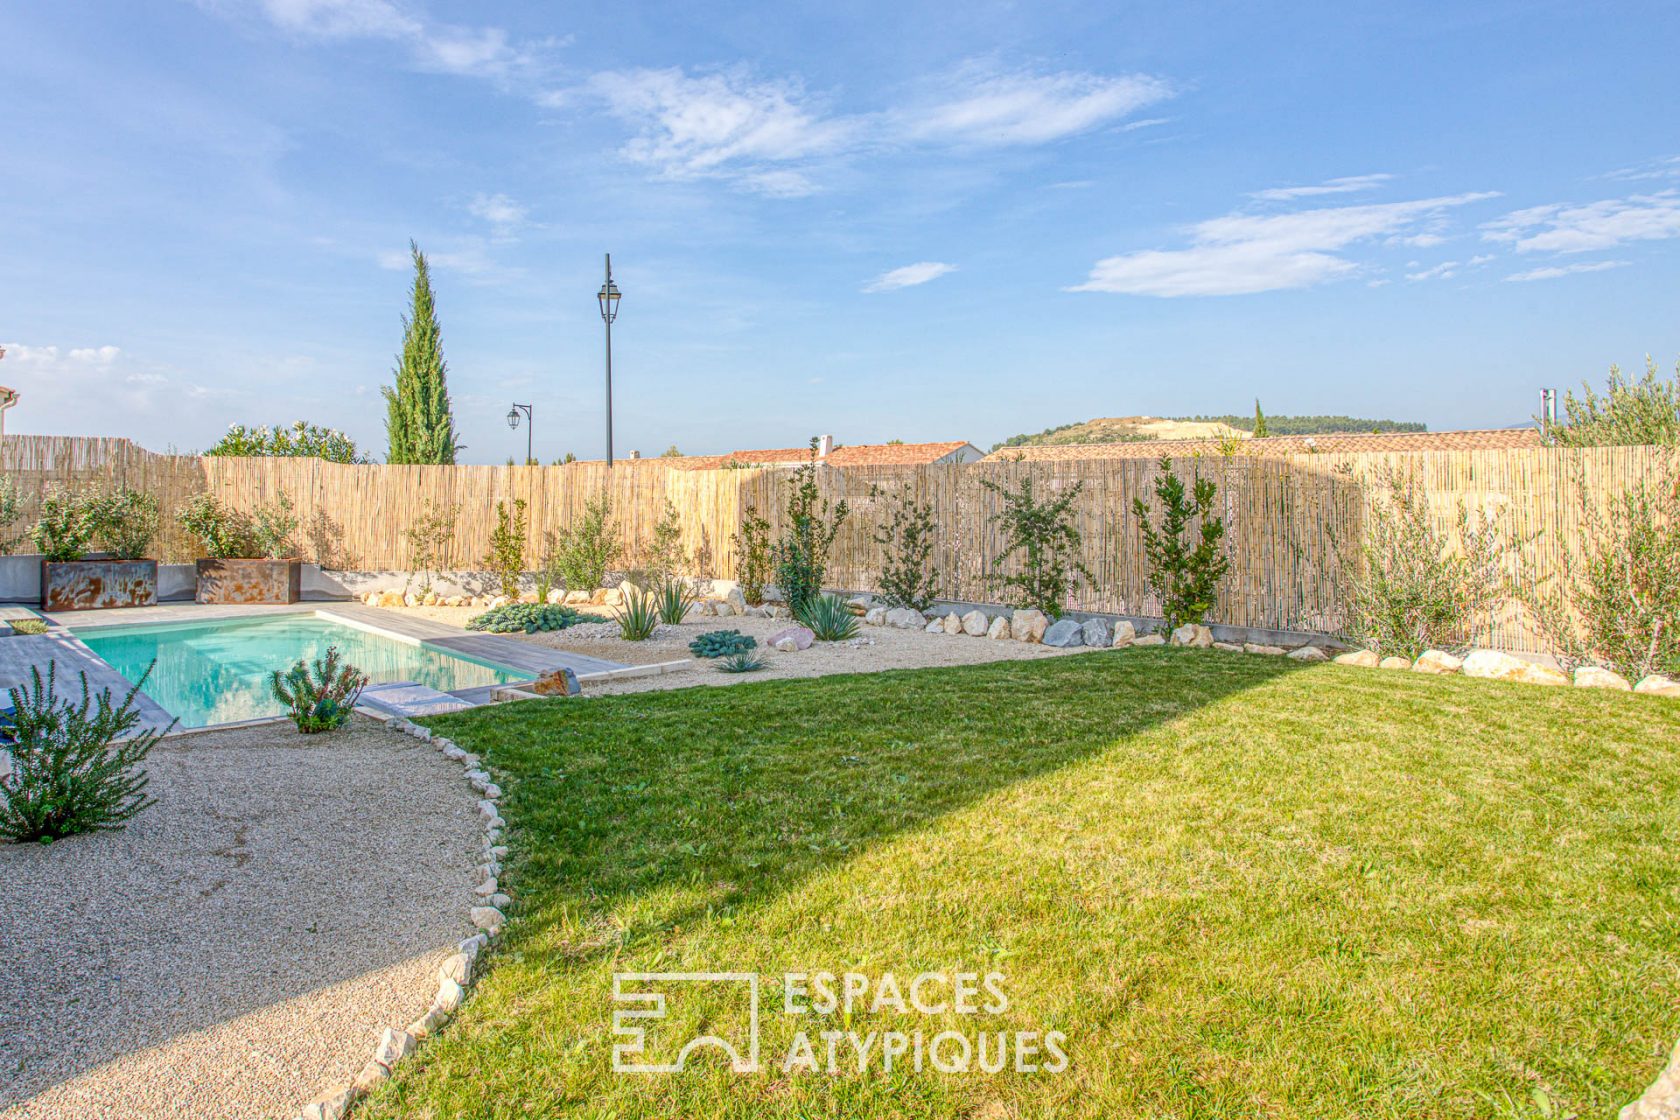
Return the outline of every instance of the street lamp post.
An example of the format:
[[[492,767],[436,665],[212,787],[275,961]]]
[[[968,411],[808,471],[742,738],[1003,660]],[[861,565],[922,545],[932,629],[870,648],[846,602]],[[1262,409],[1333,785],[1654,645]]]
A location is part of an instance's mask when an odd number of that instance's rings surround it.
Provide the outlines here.
[[[520,422],[520,414],[522,410],[526,421],[527,433],[527,456],[524,465],[530,465],[533,457],[532,448],[532,438],[534,431],[533,405],[514,403],[507,414],[506,419],[510,429],[518,429]]]
[[[611,326],[617,316],[621,294],[612,280],[610,253],[605,255],[605,280],[598,294],[599,307],[605,325],[606,419],[606,461],[609,468],[613,465],[612,380]]]

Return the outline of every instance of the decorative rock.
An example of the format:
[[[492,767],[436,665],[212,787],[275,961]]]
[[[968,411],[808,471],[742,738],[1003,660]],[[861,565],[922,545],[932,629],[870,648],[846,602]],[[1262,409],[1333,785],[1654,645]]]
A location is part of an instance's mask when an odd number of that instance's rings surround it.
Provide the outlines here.
[[[566,605],[577,605],[589,603],[591,597],[589,592],[585,590],[567,590],[563,600]]]
[[[1092,618],[1083,622],[1081,626],[1083,644],[1088,647],[1099,648],[1109,648],[1111,640],[1111,635],[1106,620]]]
[[[976,637],[986,636],[989,629],[989,620],[985,613],[977,609],[962,616],[961,623],[961,630],[969,636]]]
[[[1544,685],[1570,685],[1570,678],[1560,671],[1540,666],[1509,654],[1493,650],[1474,650],[1464,659],[1461,671],[1466,676],[1478,678]]]
[[[474,892],[478,897],[486,899],[497,893],[497,880],[494,878],[488,878],[475,887]]]
[[[380,593],[377,605],[382,608],[393,609],[404,605],[404,597],[402,593],[393,590]]]
[[[814,632],[805,626],[793,626],[774,633],[767,639],[767,643],[778,649],[783,649],[783,642],[791,642],[794,650],[804,650],[810,648],[815,639]]]
[[[935,619],[928,622],[924,629],[925,633],[932,634],[944,634],[944,628],[943,621],[939,619]]]
[[[504,914],[493,907],[482,906],[471,908],[469,915],[470,919],[475,927],[486,931],[493,935],[500,929],[505,920]]]
[[[905,607],[899,607],[887,611],[885,618],[886,625],[902,629],[923,629],[927,620],[919,611]]]
[[[1133,643],[1137,636],[1134,625],[1129,621],[1120,621],[1115,624],[1112,641],[1112,647],[1121,648]]]
[[[509,849],[505,846],[498,845],[490,848],[491,855],[498,859],[505,859],[509,853]]]
[[[464,991],[461,985],[451,980],[444,979],[440,983],[439,988],[431,1006],[432,1010],[443,1016],[452,1015],[459,1007],[464,996]]]
[[[1397,656],[1390,656],[1379,659],[1378,667],[1382,669],[1403,671],[1415,668],[1413,662],[1408,658]]]
[[[369,1060],[364,1066],[352,1083],[352,1088],[359,1094],[368,1094],[374,1091],[379,1085],[390,1077],[390,1070],[385,1066],[374,1060]]]
[[[1680,698],[1680,682],[1659,674],[1652,674],[1641,679],[1634,687],[1633,691],[1637,693],[1676,698]]]
[[[1044,645],[1057,648],[1069,648],[1083,645],[1083,631],[1080,623],[1071,619],[1061,619],[1049,627],[1045,632],[1042,640]]]
[[[1164,646],[1168,643],[1166,637],[1158,633],[1152,633],[1137,637],[1129,644],[1134,647]]]
[[[1170,645],[1197,648],[1207,648],[1213,645],[1213,635],[1208,627],[1192,623],[1186,623],[1171,632]]]
[[[352,1086],[345,1088],[316,1100],[305,1106],[301,1112],[301,1120],[343,1120],[348,1114],[356,1092]]]
[[[769,642],[770,647],[782,652],[798,652],[799,647],[796,641],[790,637],[775,641]]]
[[[473,961],[473,957],[462,951],[447,957],[440,967],[438,975],[440,980],[451,980],[463,986],[470,983]]]
[[[442,752],[445,758],[455,761],[459,761],[465,758],[467,753],[457,746],[450,744],[442,748]]]
[[[510,906],[512,901],[509,895],[502,893],[490,896],[489,903],[492,907],[503,910]]]
[[[1680,1115],[1680,1043],[1676,1043],[1668,1064],[1658,1077],[1637,1100],[1624,1107],[1619,1114],[1619,1120],[1673,1120]]]
[[[1574,671],[1573,682],[1576,687],[1631,691],[1632,685],[1625,677],[1608,669],[1597,666],[1581,666]]]
[[[1245,652],[1250,654],[1272,656],[1284,656],[1287,651],[1280,646],[1254,643],[1245,643],[1243,647]]]
[[[857,616],[865,616],[874,605],[873,600],[869,595],[860,595],[847,600],[848,611]]]
[[[406,1032],[386,1027],[374,1052],[373,1060],[389,1069],[414,1052],[416,1039]]]
[[[881,626],[885,624],[887,610],[883,607],[877,606],[869,609],[864,616],[864,621],[866,625],[877,626]]]
[[[1013,612],[1010,622],[1012,635],[1017,640],[1028,643],[1037,643],[1042,642],[1049,624],[1047,616],[1042,612],[1035,609],[1018,609]]]
[[[961,619],[957,612],[951,611],[942,617],[941,624],[945,633],[955,636],[964,633]]]
[[[423,1040],[431,1035],[447,1021],[447,1016],[429,1009],[424,1015],[408,1024],[404,1031],[419,1040]]]
[[[1338,664],[1360,667],[1371,668],[1379,666],[1381,659],[1374,651],[1366,650],[1359,650],[1336,656],[1333,660]]]
[[[725,595],[723,601],[728,604],[735,614],[745,615],[747,605],[744,594],[739,587],[732,587]]]
[[[1416,672],[1438,675],[1447,675],[1459,673],[1463,665],[1463,659],[1443,650],[1430,649],[1421,654],[1412,668]]]
[[[986,635],[990,640],[1008,640],[1011,636],[1010,622],[1007,617],[1000,615],[992,620]]]
[[[1212,647],[1213,649],[1224,652],[1233,652],[1238,653],[1243,652],[1243,648],[1240,644],[1234,643],[1215,641]]]
[[[1310,645],[1295,649],[1286,655],[1289,659],[1305,663],[1317,663],[1329,661],[1329,657],[1321,647]]]
[[[484,934],[477,934],[458,943],[458,951],[471,959],[475,960],[484,946],[488,942]]]

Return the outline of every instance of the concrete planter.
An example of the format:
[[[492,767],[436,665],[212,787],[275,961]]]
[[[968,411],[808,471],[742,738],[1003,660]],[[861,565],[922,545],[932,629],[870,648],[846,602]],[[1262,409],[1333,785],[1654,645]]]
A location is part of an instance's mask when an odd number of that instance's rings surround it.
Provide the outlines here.
[[[196,564],[197,585],[195,599],[199,604],[289,604],[299,601],[301,588],[301,560],[295,559],[212,559],[199,559]]]
[[[135,560],[92,559],[72,561],[41,561],[41,600],[45,611],[72,611],[156,605],[157,601],[158,565],[156,560],[143,559]]]

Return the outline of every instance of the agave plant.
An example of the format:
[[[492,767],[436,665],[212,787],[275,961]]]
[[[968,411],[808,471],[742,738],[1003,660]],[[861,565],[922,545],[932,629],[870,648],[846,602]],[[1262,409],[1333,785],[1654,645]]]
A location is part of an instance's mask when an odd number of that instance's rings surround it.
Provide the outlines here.
[[[287,713],[301,734],[312,734],[332,730],[346,723],[369,679],[366,674],[352,666],[340,664],[340,656],[336,647],[329,647],[325,655],[310,664],[301,659],[284,673],[277,670],[271,674],[271,690],[276,699],[287,707]]]
[[[764,659],[756,653],[750,650],[741,650],[722,659],[718,665],[719,671],[730,673],[746,673],[762,670],[767,666]]]
[[[672,577],[663,581],[655,594],[657,609],[661,620],[667,624],[673,625],[680,624],[687,613],[697,600],[691,586],[683,579]]]
[[[621,629],[621,637],[628,641],[642,641],[651,637],[660,619],[659,607],[654,595],[639,591],[632,591],[626,595],[614,616]]]
[[[810,599],[805,605],[799,620],[811,630],[818,641],[837,641],[846,640],[856,636],[859,626],[858,618],[852,614],[845,600],[835,595],[822,595]]]

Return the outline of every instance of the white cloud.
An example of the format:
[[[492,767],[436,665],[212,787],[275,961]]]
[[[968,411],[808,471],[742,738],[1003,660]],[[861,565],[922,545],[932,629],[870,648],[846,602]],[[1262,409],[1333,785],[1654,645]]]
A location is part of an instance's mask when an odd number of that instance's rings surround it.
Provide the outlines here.
[[[1421,281],[1435,279],[1449,279],[1457,276],[1461,263],[1455,260],[1443,262],[1428,268],[1406,274],[1406,279],[1410,281]]]
[[[1268,201],[1287,201],[1301,198],[1357,192],[1377,188],[1392,179],[1392,175],[1385,173],[1335,178],[1316,185],[1309,185],[1275,188],[1254,192],[1251,197]]]
[[[496,227],[499,232],[507,232],[522,222],[527,214],[527,209],[505,194],[487,195],[479,192],[467,206],[470,213]]]
[[[1629,167],[1622,168],[1606,173],[1598,178],[1615,180],[1632,181],[1680,178],[1680,154],[1651,160]]]
[[[1525,282],[1559,278],[1570,274],[1597,272],[1625,266],[1631,263],[1622,259],[1596,262],[1584,262],[1570,265],[1542,267],[1506,276],[1505,280],[1511,282]]]
[[[887,271],[864,287],[864,292],[884,292],[927,283],[956,270],[956,266],[941,262],[920,262]]]
[[[1197,223],[1190,231],[1192,245],[1186,249],[1141,251],[1098,260],[1086,282],[1070,290],[1153,295],[1163,297],[1242,294],[1307,287],[1357,272],[1359,264],[1336,254],[1356,243],[1401,234],[1451,208],[1497,196],[1483,192],[1392,203],[1308,210],[1278,215],[1230,215]]]
[[[1668,190],[1653,194],[1606,200],[1580,206],[1553,204],[1516,211],[1482,226],[1484,240],[1513,244],[1518,253],[1539,251],[1565,253],[1596,251],[1635,241],[1656,240],[1680,237],[1680,191]]]
[[[842,148],[856,134],[853,122],[826,117],[796,82],[760,81],[740,69],[692,77],[675,69],[604,72],[590,79],[590,88],[605,100],[611,112],[638,130],[621,151],[626,158],[674,178],[719,177],[734,179],[753,189],[785,196],[814,191],[808,180],[772,170],[774,165],[824,155]]]
[[[996,74],[974,64],[959,69],[948,82],[956,93],[924,107],[905,111],[902,131],[911,138],[988,146],[1003,146],[1044,143],[1085,132],[1172,96],[1173,89],[1166,81],[1147,75],[1102,76],[1081,72]]]
[[[409,8],[388,0],[260,0],[260,10],[272,24],[293,34],[320,39],[378,39],[407,44],[415,63],[423,69],[459,75],[499,78],[532,61],[528,53],[511,45],[505,32],[498,28],[470,28],[433,22]]]

